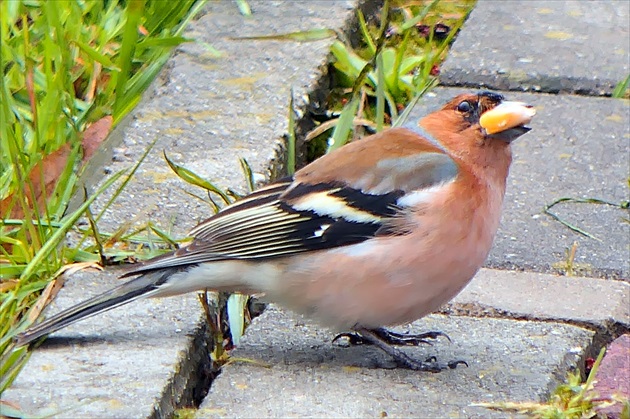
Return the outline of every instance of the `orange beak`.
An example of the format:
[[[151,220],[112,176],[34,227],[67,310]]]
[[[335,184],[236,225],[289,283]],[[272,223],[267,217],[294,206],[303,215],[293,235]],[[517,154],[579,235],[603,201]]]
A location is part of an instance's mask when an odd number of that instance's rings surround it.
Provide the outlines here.
[[[531,128],[524,126],[531,121],[536,112],[532,106],[524,103],[505,101],[494,108],[487,111],[480,116],[480,125],[486,132],[490,136],[510,142],[529,131]]]

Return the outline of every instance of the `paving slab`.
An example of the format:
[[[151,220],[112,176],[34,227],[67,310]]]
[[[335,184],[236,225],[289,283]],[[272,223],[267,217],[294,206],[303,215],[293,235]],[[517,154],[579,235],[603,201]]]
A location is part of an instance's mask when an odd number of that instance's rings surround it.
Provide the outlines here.
[[[155,145],[121,196],[106,212],[98,226],[104,231],[114,231],[127,222],[138,226],[150,220],[177,237],[183,237],[190,228],[212,214],[210,207],[186,192],[204,196],[203,191],[185,185],[168,167],[162,155],[163,151],[174,161],[213,181],[221,188],[230,187],[244,193],[246,183],[237,159],[246,158],[259,181],[272,176],[284,165],[284,136],[287,131],[290,94],[293,89],[298,109],[305,106],[302,97],[316,88],[327,63],[332,38],[311,42],[235,39],[240,37],[278,34],[324,28],[343,31],[354,16],[358,1],[252,2],[253,17],[241,17],[235,2],[226,0],[208,3],[202,15],[189,26],[185,35],[198,41],[181,46],[167,64],[142,103],[118,129],[91,163],[91,172],[86,178],[90,190],[109,174],[132,166],[154,140]],[[60,332],[47,345],[36,350],[10,390],[2,394],[3,400],[16,403],[29,413],[46,412],[79,417],[171,417],[174,408],[187,405],[188,379],[207,363],[203,329],[197,326],[201,311],[194,295],[183,297],[134,303]],[[70,281],[50,308],[53,312],[112,286],[116,282],[110,274],[99,273],[84,281]],[[97,213],[110,196],[110,192],[97,200],[92,210]],[[208,45],[221,52],[218,57]],[[194,345],[192,335],[198,339]]]
[[[531,320],[553,321],[578,325],[598,331],[603,344],[630,330],[630,286],[628,282],[595,278],[570,277],[538,273],[487,269],[482,269],[459,295],[440,310],[444,313],[485,317],[498,317]]]
[[[528,102],[536,107],[538,113],[531,124],[532,131],[513,143],[513,163],[510,171],[501,225],[487,263],[488,267],[546,272],[567,272],[567,253],[577,242],[573,268],[574,275],[629,279],[630,274],[630,210],[605,205],[564,203],[551,209],[568,222],[584,230],[598,239],[586,237],[571,230],[543,213],[544,207],[561,198],[596,198],[618,204],[630,200],[628,177],[630,170],[630,104],[627,100],[563,95],[534,94],[510,92],[505,95],[508,99]],[[440,107],[449,98],[472,89],[438,88],[424,98],[411,114],[407,123],[413,123],[428,112]]]
[[[461,31],[442,68],[441,81],[445,85],[474,87],[483,86],[499,90],[526,90],[552,93],[565,92],[593,95],[610,95],[616,84],[625,79],[630,71],[630,1],[555,1],[533,0],[511,1],[480,0]]]
[[[495,412],[471,404],[477,402],[530,401],[544,399],[569,369],[575,368],[589,350],[593,332],[574,326],[560,324],[432,315],[404,329],[413,332],[440,330],[448,334],[454,341],[450,344],[442,339],[431,346],[407,348],[410,354],[420,359],[435,356],[442,360],[465,359],[469,366],[434,374],[392,368],[392,361],[379,350],[370,346],[340,347],[330,342],[334,332],[316,326],[301,317],[270,307],[253,323],[239,348],[231,356],[248,358],[269,364],[269,368],[249,363],[235,363],[228,365],[214,382],[198,413],[198,417],[450,417],[482,418],[505,417],[505,413]]]
[[[66,328],[47,339],[44,344],[34,351],[26,365],[12,385],[2,396],[4,400],[18,405],[23,412],[35,417],[53,416],[58,417],[168,417],[180,405],[193,405],[194,390],[204,378],[202,365],[209,365],[208,337],[200,323],[202,313],[196,295],[190,294],[173,301],[168,299],[151,299],[138,301],[121,309],[107,312]],[[72,276],[50,309],[51,314],[121,283],[114,272],[82,272]]]

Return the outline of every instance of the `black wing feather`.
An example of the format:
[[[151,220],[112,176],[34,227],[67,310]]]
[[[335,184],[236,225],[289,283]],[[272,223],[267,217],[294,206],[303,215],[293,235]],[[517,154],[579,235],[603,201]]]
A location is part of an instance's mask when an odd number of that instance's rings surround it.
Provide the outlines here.
[[[383,195],[370,195],[341,184],[294,184],[288,179],[261,189],[231,205],[193,229],[191,233],[195,238],[190,244],[176,251],[137,265],[124,276],[128,276],[163,268],[230,259],[259,260],[284,256],[308,251],[321,250],[360,242],[375,236],[383,225],[382,221],[394,216],[397,210],[395,202],[403,193],[398,191]],[[351,210],[371,216],[371,222],[348,221],[342,214],[328,213],[324,210],[298,210],[291,204],[316,192],[323,192],[334,198],[344,202]]]

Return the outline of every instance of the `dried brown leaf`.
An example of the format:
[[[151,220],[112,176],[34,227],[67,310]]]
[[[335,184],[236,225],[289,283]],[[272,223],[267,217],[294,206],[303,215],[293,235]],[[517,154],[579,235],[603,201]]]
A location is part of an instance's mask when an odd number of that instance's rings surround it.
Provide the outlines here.
[[[64,144],[56,151],[48,155],[39,163],[34,167],[29,175],[29,180],[28,184],[24,185],[24,195],[30,199],[30,207],[33,208],[33,201],[37,202],[37,207],[43,212],[46,199],[51,195],[55,188],[59,178],[67,166],[71,151],[70,144]],[[114,119],[110,116],[105,116],[88,127],[83,133],[82,145],[83,149],[83,156],[82,163],[84,164],[91,158],[110,132],[112,125]],[[24,218],[24,209],[19,205],[14,205],[9,211],[13,198],[13,194],[0,201],[0,218],[5,219],[10,218],[19,219]],[[42,172],[43,174],[43,182],[45,189],[45,194],[42,190]]]
[[[0,283],[0,293],[7,292],[17,287],[19,283],[19,281],[15,279],[10,279]]]
[[[82,163],[85,164],[94,154],[101,144],[107,137],[112,127],[113,120],[112,116],[108,115],[91,124],[84,132],[82,141],[83,155]]]
[[[33,168],[29,176],[29,180],[28,184],[24,185],[24,195],[30,199],[30,207],[33,207],[33,201],[37,202],[38,208],[43,209],[43,205],[46,197],[53,192],[57,180],[63,171],[67,163],[71,150],[69,145],[65,144],[56,151],[47,156]],[[15,205],[8,211],[13,199],[13,194],[0,201],[0,215],[3,219],[10,218],[20,219],[25,217],[23,209],[20,205]],[[45,191],[45,195],[42,190],[42,175]]]
[[[82,262],[65,265],[56,272],[55,277],[46,287],[32,308],[29,312],[28,317],[29,322],[34,322],[39,316],[44,309],[55,297],[65,282],[65,278],[79,271],[87,269],[95,269],[102,270],[103,268],[99,265],[93,262]]]

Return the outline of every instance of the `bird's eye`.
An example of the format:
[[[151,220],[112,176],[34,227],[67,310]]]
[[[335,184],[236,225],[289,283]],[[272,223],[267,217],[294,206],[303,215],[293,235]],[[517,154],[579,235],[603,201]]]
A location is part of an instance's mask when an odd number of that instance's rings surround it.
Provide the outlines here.
[[[457,110],[462,113],[469,113],[473,111],[473,106],[467,101],[463,101],[457,106]]]

